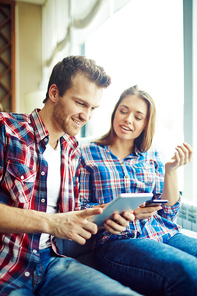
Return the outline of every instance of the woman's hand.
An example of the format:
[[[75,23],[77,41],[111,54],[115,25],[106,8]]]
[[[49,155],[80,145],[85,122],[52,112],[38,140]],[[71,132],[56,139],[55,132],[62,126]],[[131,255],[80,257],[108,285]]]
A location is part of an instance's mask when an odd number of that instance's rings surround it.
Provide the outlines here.
[[[99,230],[107,230],[113,234],[119,234],[127,229],[125,228],[129,226],[129,222],[134,220],[135,218],[135,217],[132,212],[126,211],[121,214],[121,215],[117,213],[114,213],[112,219],[107,219],[104,224],[104,226],[99,227]],[[109,203],[105,204],[103,204],[94,206],[94,208],[102,208],[106,207]]]
[[[193,151],[190,145],[186,143],[183,143],[183,145],[180,145],[175,148],[176,149],[176,153],[175,154],[171,159],[172,160],[168,161],[165,165],[165,169],[167,173],[168,172],[176,170],[177,168],[190,162],[192,158]]]
[[[146,219],[150,218],[154,215],[161,209],[162,209],[161,205],[154,206],[150,207],[145,207],[145,203],[142,204],[142,205],[134,210],[133,213],[135,215],[135,219],[142,220],[142,219]]]
[[[130,221],[134,221],[135,217],[132,212],[126,211],[121,215],[117,213],[114,213],[113,216],[113,220],[111,219],[107,219],[104,224],[105,229],[112,233],[113,234],[119,234],[127,229],[125,228],[128,227]]]
[[[167,206],[171,207],[177,203],[180,197],[179,196],[178,179],[177,172],[177,168],[190,162],[192,157],[193,151],[190,145],[186,143],[183,143],[183,145],[177,146],[176,149],[177,151],[170,161],[165,164],[165,173],[163,190],[161,198],[163,199],[167,199],[169,201],[167,205]]]

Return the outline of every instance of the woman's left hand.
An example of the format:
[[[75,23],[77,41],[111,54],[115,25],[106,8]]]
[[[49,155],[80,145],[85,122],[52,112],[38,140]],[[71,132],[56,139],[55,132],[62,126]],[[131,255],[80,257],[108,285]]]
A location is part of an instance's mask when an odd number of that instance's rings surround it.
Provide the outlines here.
[[[173,171],[177,169],[177,168],[190,162],[192,158],[193,151],[190,145],[186,143],[183,143],[183,145],[180,145],[175,148],[176,149],[176,153],[175,154],[171,159],[171,160],[166,163],[165,166],[165,170],[169,172],[169,171]]]
[[[119,213],[114,213],[113,216],[113,220],[111,219],[107,219],[104,224],[106,230],[107,230],[113,234],[119,234],[127,229],[125,228],[129,226],[129,222],[134,220],[135,218],[135,217],[132,212],[125,211],[122,215],[118,214]]]

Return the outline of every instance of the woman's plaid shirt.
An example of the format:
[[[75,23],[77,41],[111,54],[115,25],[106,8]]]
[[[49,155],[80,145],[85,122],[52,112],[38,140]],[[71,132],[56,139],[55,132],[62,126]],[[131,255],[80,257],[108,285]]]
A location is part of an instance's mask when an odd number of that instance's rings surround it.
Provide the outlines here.
[[[79,166],[78,173],[80,180],[80,198],[81,208],[91,207],[96,204],[109,203],[121,193],[142,192],[152,192],[154,198],[160,198],[162,193],[164,180],[164,166],[156,149],[152,147],[146,152],[142,153],[137,150],[122,160],[118,158],[113,154],[108,146],[102,146],[92,143],[81,146],[81,165]],[[119,235],[115,235],[111,234],[107,231],[102,231],[97,234],[95,247],[106,242],[118,239],[135,238],[147,238],[165,242],[171,237],[178,232],[180,228],[174,221],[180,207],[180,200],[175,205],[171,207],[163,206],[161,210],[150,219],[138,220],[131,222],[129,227]]]

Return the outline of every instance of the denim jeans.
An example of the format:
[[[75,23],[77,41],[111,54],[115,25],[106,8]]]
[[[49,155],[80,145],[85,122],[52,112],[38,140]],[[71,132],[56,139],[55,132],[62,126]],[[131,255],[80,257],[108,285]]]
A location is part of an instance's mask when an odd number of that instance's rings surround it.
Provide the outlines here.
[[[162,243],[157,241],[146,239],[134,239],[118,240],[104,244],[95,250],[95,256],[97,264],[100,270],[107,275],[136,291],[144,295],[151,296],[192,296],[197,295],[197,240],[179,233],[178,233],[166,243]]]
[[[73,295],[77,296],[92,295],[129,295],[138,296],[139,294],[132,291],[128,288],[123,286],[119,283],[111,279],[105,275],[98,271],[82,264],[78,262],[74,259],[69,257],[59,257],[53,252],[51,248],[40,251],[40,263],[38,264],[33,277],[27,282],[23,288],[13,291],[8,295],[13,296],[31,296],[35,295],[40,296],[54,296],[56,295],[61,296],[65,296]]]

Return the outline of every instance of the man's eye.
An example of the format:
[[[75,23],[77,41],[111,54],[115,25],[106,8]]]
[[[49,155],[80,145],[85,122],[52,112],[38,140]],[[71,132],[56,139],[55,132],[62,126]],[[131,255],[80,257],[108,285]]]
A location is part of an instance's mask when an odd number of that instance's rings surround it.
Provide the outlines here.
[[[84,104],[80,102],[76,102],[77,104],[83,106]]]

